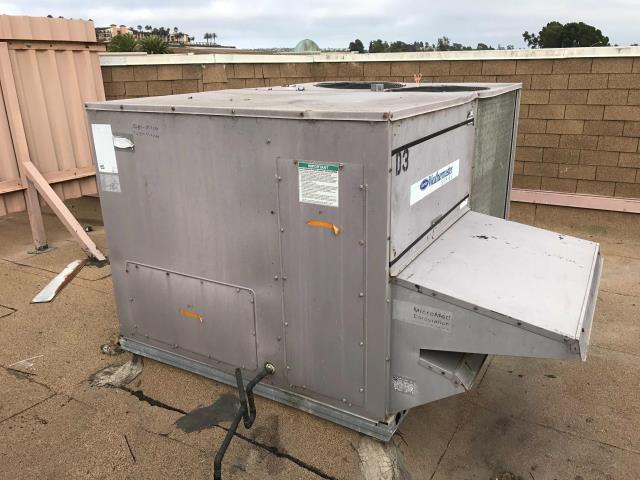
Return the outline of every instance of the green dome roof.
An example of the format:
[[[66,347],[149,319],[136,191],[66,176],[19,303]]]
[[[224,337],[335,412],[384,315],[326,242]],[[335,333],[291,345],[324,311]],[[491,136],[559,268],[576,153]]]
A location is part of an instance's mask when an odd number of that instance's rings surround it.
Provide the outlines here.
[[[308,39],[303,39],[305,40],[301,40],[295,47],[293,51],[298,52],[321,51],[318,45],[312,40]]]

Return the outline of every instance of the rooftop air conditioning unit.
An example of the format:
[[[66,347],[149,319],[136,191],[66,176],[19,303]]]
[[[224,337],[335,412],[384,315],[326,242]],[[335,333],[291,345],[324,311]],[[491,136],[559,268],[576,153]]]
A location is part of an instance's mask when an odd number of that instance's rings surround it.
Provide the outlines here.
[[[233,385],[236,366],[251,374],[270,361],[276,372],[255,388],[257,393],[387,441],[409,408],[469,390],[481,377],[488,354],[567,359],[586,359],[601,267],[599,244],[507,221],[508,203],[520,85],[488,84],[436,91],[392,86],[390,91],[323,87],[239,90],[93,103],[88,106],[120,323],[123,348]]]

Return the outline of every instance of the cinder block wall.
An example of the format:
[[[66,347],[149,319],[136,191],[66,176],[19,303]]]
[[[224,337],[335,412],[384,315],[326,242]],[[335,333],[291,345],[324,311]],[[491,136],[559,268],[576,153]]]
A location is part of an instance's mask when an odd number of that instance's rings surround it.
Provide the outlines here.
[[[108,99],[196,92],[232,88],[256,87],[329,80],[378,80],[414,82],[414,74],[422,74],[422,82],[521,82],[523,86],[514,187],[520,188],[634,198],[640,198],[640,57],[621,57],[617,58],[572,58],[542,59],[391,61],[288,63],[212,63],[176,65],[103,66],[105,91]]]

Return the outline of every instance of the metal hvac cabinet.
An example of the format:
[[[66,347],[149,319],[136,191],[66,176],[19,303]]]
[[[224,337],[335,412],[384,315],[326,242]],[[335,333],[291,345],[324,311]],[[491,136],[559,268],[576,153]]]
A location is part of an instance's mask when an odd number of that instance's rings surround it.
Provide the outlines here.
[[[283,88],[226,91],[89,104],[101,198],[108,239],[123,348],[233,385],[235,366],[250,375],[270,361],[277,369],[255,392],[384,440],[389,439],[408,408],[467,390],[481,377],[488,354],[585,359],[601,267],[598,244],[498,219],[506,210],[511,168],[487,166],[483,176],[500,186],[496,210],[491,211],[493,188],[479,190],[478,201],[497,217],[469,210],[479,147],[491,151],[491,135],[479,130],[482,98],[478,92],[358,91]],[[512,85],[513,114],[516,118],[518,85]],[[509,164],[513,145],[509,138],[506,157]],[[512,129],[514,120],[495,127]]]

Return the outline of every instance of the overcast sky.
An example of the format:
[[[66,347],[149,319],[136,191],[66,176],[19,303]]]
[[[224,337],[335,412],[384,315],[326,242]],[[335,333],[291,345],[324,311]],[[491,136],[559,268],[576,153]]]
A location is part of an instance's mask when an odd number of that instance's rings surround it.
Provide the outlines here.
[[[640,42],[640,0],[487,0],[430,1],[426,0],[316,0],[312,2],[284,0],[246,0],[240,1],[190,0],[0,0],[0,14],[47,15],[92,19],[99,27],[113,23],[131,26],[150,24],[172,28],[176,26],[200,40],[205,32],[217,32],[219,43],[248,48],[271,47],[291,47],[304,38],[312,38],[323,48],[345,48],[353,38],[361,38],[365,44],[376,38],[409,42],[416,40],[435,42],[438,37],[447,36],[453,41],[474,46],[478,43],[524,46],[521,34],[525,30],[537,32],[549,21],[583,21],[600,28],[613,44],[627,45]]]

